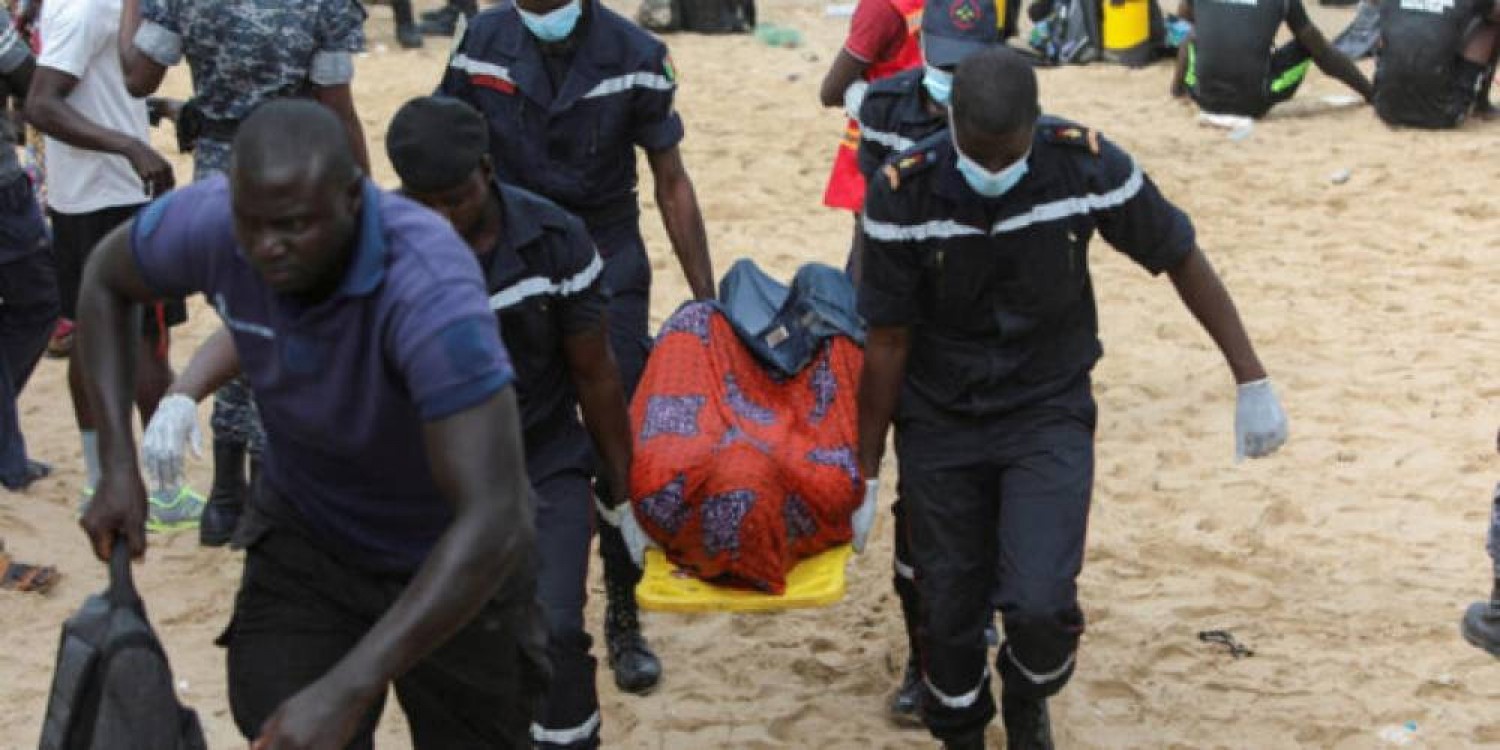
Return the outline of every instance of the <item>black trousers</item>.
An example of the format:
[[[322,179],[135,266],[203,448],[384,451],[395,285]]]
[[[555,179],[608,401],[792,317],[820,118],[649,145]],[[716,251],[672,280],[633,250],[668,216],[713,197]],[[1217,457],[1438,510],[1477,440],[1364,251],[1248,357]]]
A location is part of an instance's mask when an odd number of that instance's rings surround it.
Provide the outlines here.
[[[405,589],[406,580],[373,575],[342,563],[321,546],[286,526],[271,526],[247,547],[243,576],[230,624],[218,643],[227,647],[230,703],[237,726],[246,740],[255,738],[265,722],[283,702],[324,675],[355,646]],[[524,585],[486,604],[475,619],[393,683],[396,695],[409,723],[414,748],[531,748],[531,723],[536,703],[545,693],[548,669],[544,652],[545,634],[531,585]],[[370,748],[385,696],[371,709],[350,748]]]
[[[1084,622],[1077,600],[1076,579],[1082,565],[1093,474],[1094,403],[1086,377],[1061,394],[1001,418],[965,419],[934,412],[902,414],[897,426],[896,445],[910,559],[920,600],[917,637],[927,691],[922,715],[932,734],[946,740],[983,728],[995,715],[984,633],[998,597],[1006,638],[996,659],[1005,690],[1029,697],[1043,698],[1058,692],[1070,678]]]
[[[532,738],[537,747],[598,748],[601,721],[595,681],[597,662],[590,652],[592,640],[585,629],[584,610],[594,511],[588,474],[580,471],[567,471],[534,481],[538,505],[535,517],[538,543],[538,596],[545,619],[548,637],[547,650],[553,677],[532,726]]]

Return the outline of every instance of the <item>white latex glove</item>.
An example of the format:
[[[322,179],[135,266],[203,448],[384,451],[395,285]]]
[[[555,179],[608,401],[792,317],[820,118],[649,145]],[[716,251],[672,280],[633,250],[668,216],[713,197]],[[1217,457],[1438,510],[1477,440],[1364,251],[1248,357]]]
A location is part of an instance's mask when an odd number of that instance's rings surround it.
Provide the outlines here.
[[[1289,432],[1288,421],[1269,378],[1238,385],[1235,426],[1236,444],[1236,463],[1247,457],[1258,458],[1270,455],[1286,442]]]
[[[600,515],[606,522],[620,531],[632,561],[639,568],[644,569],[646,548],[656,546],[654,542],[639,525],[634,515],[632,505],[628,502],[623,502],[613,509],[608,507],[596,496],[595,501]]]
[[[871,479],[865,481],[865,495],[862,503],[851,516],[851,524],[853,528],[853,537],[852,544],[856,553],[863,553],[874,522],[878,503],[879,479]]]
[[[203,454],[203,437],[198,423],[196,402],[184,395],[172,394],[161,399],[153,416],[144,432],[142,442],[142,457],[148,479],[161,489],[177,487],[182,483],[184,449],[190,447],[195,458],[201,458]]]
[[[858,121],[863,98],[868,88],[868,82],[861,80],[853,83],[845,90],[843,100],[844,109],[849,118]]]

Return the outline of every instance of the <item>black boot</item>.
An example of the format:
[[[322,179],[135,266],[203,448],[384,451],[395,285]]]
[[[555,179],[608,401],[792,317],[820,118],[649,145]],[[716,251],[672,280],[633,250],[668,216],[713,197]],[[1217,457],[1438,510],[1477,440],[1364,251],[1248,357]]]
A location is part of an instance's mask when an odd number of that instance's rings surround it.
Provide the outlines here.
[[[423,14],[422,21],[419,27],[421,34],[437,36],[451,36],[455,33],[459,17],[472,18],[477,11],[477,4],[471,0],[468,2],[452,2],[439,9],[428,14]]]
[[[1053,750],[1054,745],[1052,740],[1049,715],[1045,699],[1035,699],[1012,696],[1002,692],[1002,715],[1007,737],[1007,748],[1011,750]]]
[[[920,711],[925,689],[917,659],[914,654],[908,658],[902,682],[890,700],[888,709],[891,719],[899,725],[919,727],[923,724]]]
[[[415,49],[423,46],[423,39],[413,19],[411,0],[390,0],[395,24],[395,33],[398,44],[405,49]]]
[[[617,687],[623,691],[640,695],[648,694],[660,681],[662,670],[660,661],[652,651],[640,631],[638,608],[634,592],[636,571],[618,531],[605,525],[601,530],[601,551],[604,561],[607,603],[605,617],[605,636],[609,665],[613,672]]]
[[[248,488],[245,476],[246,464],[246,452],[244,446],[216,440],[214,444],[214,477],[212,490],[200,520],[200,544],[204,546],[217,547],[227,544],[232,536],[243,510]]]

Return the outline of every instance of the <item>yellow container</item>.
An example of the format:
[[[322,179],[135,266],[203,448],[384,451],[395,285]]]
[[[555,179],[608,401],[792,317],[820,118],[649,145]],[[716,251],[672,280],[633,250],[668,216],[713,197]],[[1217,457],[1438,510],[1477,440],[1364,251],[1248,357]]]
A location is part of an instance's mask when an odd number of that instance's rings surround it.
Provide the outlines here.
[[[1150,54],[1153,3],[1149,0],[1103,0],[1101,24],[1104,50],[1106,57],[1123,62],[1132,62]]]

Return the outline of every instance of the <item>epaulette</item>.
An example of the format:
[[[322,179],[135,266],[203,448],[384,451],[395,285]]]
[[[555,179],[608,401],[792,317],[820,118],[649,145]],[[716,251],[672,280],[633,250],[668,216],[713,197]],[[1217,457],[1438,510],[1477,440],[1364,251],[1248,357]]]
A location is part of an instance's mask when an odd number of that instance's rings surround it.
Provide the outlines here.
[[[937,153],[932,147],[904,153],[885,165],[882,170],[891,190],[896,191],[912,176],[920,173],[930,168],[937,163]]]
[[[1088,150],[1092,154],[1096,156],[1100,155],[1100,136],[1098,130],[1072,124],[1043,125],[1041,134],[1048,143]]]

